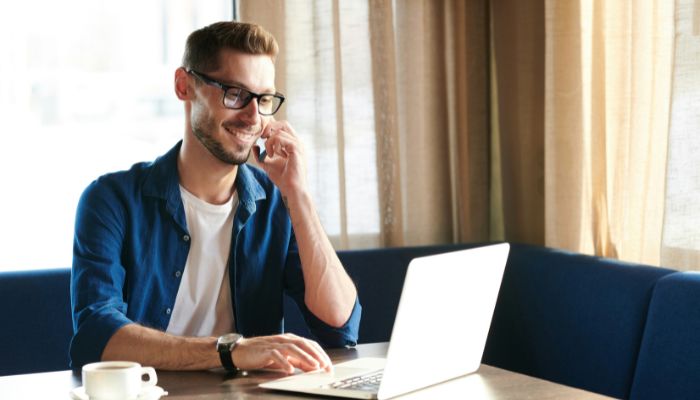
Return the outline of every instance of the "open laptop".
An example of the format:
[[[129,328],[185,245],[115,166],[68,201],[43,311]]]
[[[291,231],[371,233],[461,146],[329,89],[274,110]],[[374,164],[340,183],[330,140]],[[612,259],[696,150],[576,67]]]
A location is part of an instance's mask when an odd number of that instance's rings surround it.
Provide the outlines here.
[[[310,372],[259,384],[262,388],[349,398],[386,399],[475,372],[480,365],[510,246],[505,243],[417,258],[409,263],[395,320],[386,358],[360,358],[334,365],[334,372]]]

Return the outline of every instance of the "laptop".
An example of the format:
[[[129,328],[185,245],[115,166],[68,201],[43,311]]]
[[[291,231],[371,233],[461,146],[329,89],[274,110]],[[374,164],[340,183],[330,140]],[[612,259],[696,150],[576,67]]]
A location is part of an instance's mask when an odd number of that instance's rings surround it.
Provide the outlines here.
[[[258,386],[266,389],[340,397],[366,399],[386,399],[417,390],[477,371],[480,365],[510,246],[505,243],[416,258],[411,261],[408,267],[387,353],[386,358],[363,357],[335,365],[332,372],[318,371],[303,373],[263,383]]]

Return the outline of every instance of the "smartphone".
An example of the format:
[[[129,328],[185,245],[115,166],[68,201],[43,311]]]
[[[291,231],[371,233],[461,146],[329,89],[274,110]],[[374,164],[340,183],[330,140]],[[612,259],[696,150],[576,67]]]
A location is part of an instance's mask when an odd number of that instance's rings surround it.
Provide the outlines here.
[[[255,144],[259,146],[260,152],[258,159],[259,162],[263,162],[266,156],[266,152],[265,147],[266,140],[261,137],[257,139]]]

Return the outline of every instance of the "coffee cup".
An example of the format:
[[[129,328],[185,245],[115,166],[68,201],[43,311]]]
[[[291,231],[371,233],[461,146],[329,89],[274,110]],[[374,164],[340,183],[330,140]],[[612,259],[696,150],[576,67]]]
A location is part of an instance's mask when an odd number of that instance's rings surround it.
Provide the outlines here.
[[[142,367],[139,363],[124,361],[108,361],[106,362],[98,362],[85,365],[82,369],[82,381],[86,394],[90,400],[116,400],[137,399],[142,390],[156,385],[157,381],[157,376],[153,367]],[[148,380],[143,380],[144,375],[148,375]]]

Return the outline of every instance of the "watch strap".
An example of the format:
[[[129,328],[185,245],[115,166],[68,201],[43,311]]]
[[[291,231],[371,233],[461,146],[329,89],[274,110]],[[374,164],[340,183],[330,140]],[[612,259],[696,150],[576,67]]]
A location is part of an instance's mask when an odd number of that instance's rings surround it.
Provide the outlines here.
[[[222,365],[228,372],[232,372],[234,373],[238,371],[233,361],[232,356],[231,348],[223,348],[219,350],[219,354]]]
[[[242,339],[242,335],[238,334],[229,334],[219,337],[217,343],[217,348],[222,366],[230,373],[236,373],[238,370],[233,361],[232,353],[234,349],[238,342]]]

